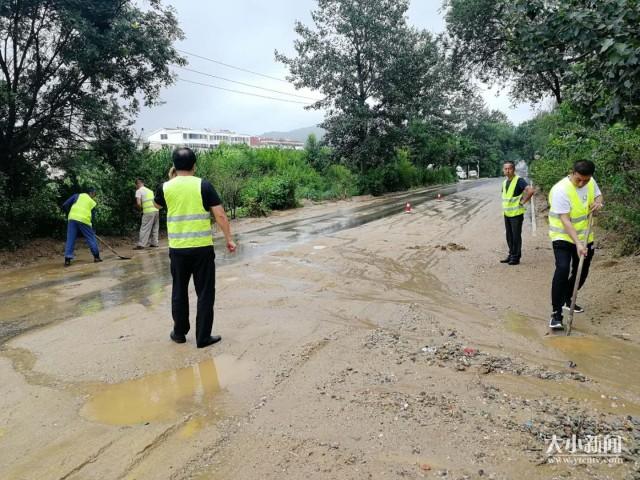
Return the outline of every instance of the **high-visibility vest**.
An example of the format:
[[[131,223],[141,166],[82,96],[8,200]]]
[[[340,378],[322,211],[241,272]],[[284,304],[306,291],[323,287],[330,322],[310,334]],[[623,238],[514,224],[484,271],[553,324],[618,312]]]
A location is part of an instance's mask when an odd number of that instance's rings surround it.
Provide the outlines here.
[[[169,248],[188,248],[208,246],[214,245],[211,226],[211,213],[204,209],[201,192],[201,179],[194,176],[178,176],[163,184],[163,192],[168,211],[167,216],[167,227],[169,244]]]
[[[508,191],[506,187],[507,179],[504,180],[502,186],[502,205],[504,216],[509,217],[513,217],[524,214],[526,212],[526,208],[519,203],[522,197],[522,192],[519,196],[514,196],[516,186],[520,177],[516,175],[512,178]]]
[[[92,226],[91,213],[97,204],[92,197],[85,193],[81,193],[71,208],[68,215],[68,220],[73,220]]]
[[[587,200],[584,204],[578,194],[577,189],[568,176],[554,185],[549,194],[549,203],[550,207],[549,216],[549,235],[552,241],[559,240],[563,240],[571,243],[575,243],[566,231],[559,214],[554,212],[554,206],[551,200],[555,189],[564,189],[568,196],[571,204],[569,215],[571,222],[577,233],[578,238],[581,242],[585,242],[585,236],[588,225],[588,220],[589,210],[595,199],[595,183],[592,178],[587,185]],[[591,231],[587,243],[593,242],[594,236]]]
[[[155,196],[152,190],[148,188],[143,186],[144,195],[141,200],[143,214],[152,213],[158,212],[158,209],[154,205],[154,200]]]

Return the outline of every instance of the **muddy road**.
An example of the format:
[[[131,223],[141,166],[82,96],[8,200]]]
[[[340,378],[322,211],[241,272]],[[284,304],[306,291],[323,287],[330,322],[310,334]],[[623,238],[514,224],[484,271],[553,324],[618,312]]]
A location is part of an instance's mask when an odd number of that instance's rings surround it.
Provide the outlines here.
[[[448,478],[461,479],[640,478],[638,462],[640,434],[640,351],[638,259],[617,259],[605,248],[600,249],[580,300],[587,312],[576,316],[574,336],[548,336],[546,326],[552,259],[543,216],[534,237],[530,219],[524,229],[524,257],[519,267],[499,264],[505,250],[498,181],[487,180],[364,201],[318,205],[236,225],[242,249],[236,256],[226,256],[219,247],[215,330],[224,340],[212,348],[197,351],[191,334],[184,345],[174,345],[169,339],[170,324],[168,250],[142,252],[129,262],[112,258],[99,265],[79,262],[64,270],[57,261],[0,273],[0,375],[0,479],[115,479]],[[621,454],[596,463],[550,463],[545,453],[553,435],[562,440],[599,436],[621,440]],[[407,200],[415,207],[412,214],[401,213]]]

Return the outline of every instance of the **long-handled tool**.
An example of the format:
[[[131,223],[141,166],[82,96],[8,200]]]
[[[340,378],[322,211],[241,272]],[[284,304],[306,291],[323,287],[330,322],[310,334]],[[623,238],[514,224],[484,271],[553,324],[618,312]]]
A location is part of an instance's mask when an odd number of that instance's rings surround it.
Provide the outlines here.
[[[132,258],[130,257],[122,256],[113,248],[110,245],[97,235],[94,236],[107,248],[118,257],[121,259],[125,260],[129,260]]]
[[[566,336],[570,336],[571,332],[574,315],[574,312],[576,303],[580,280],[581,275],[583,268],[585,257],[581,255],[580,257],[575,279],[568,320],[566,331]],[[589,237],[591,231],[593,218],[593,213],[590,213],[588,219],[588,226],[585,233],[585,243],[588,249]],[[587,250],[587,256],[589,253]]]

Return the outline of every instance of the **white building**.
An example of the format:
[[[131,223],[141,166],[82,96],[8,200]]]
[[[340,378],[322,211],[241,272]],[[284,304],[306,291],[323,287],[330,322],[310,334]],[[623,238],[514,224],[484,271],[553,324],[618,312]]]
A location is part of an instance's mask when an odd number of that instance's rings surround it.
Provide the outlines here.
[[[172,149],[179,147],[188,147],[195,150],[203,150],[216,148],[222,143],[234,145],[242,144],[249,145],[251,137],[248,135],[240,134],[226,130],[217,131],[208,129],[199,130],[179,127],[174,128],[164,128],[156,130],[146,137],[146,142],[151,150],[159,150],[163,148]]]
[[[250,145],[255,148],[272,148],[287,149],[304,150],[305,145],[304,142],[288,139],[275,139],[264,137],[251,137],[251,141]]]

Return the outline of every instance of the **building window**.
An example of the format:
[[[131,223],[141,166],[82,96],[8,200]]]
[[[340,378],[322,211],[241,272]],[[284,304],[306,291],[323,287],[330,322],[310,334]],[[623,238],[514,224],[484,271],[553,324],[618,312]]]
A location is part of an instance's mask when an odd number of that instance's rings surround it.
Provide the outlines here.
[[[160,139],[162,140],[166,140],[168,139],[168,135],[166,134],[160,134]]]
[[[183,139],[187,139],[188,138],[186,133],[183,133]]]

